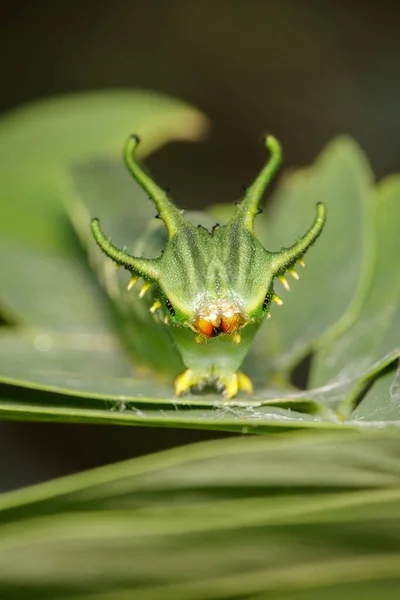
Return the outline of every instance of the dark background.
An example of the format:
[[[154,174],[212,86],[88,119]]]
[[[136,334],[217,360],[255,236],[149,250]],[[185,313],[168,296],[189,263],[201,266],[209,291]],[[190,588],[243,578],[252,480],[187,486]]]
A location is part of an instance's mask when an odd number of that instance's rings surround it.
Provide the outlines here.
[[[252,179],[264,157],[259,136],[268,129],[282,140],[287,165],[308,164],[331,137],[344,132],[353,135],[365,149],[378,177],[400,169],[400,3],[384,1],[278,0],[112,0],[53,2],[3,3],[0,15],[1,81],[0,112],[45,96],[73,91],[126,86],[165,92],[195,104],[209,116],[213,126],[209,136],[201,145],[171,144],[149,160],[150,169],[160,183],[169,187],[181,206],[196,206],[237,199],[243,186]],[[0,491],[62,474],[167,447],[216,435],[205,432],[68,425],[0,423]]]

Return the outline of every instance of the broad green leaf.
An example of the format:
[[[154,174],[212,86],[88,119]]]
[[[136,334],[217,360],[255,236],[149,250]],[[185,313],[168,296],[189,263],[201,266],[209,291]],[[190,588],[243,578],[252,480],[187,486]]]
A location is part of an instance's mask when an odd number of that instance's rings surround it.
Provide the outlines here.
[[[42,222],[43,213],[57,220],[60,207],[56,199],[64,182],[63,175],[66,167],[72,163],[102,155],[121,156],[121,149],[128,135],[134,131],[144,138],[140,148],[141,157],[146,155],[171,139],[197,139],[206,128],[205,118],[192,108],[175,99],[148,92],[126,90],[116,91],[91,92],[50,99],[20,108],[4,116],[0,121],[0,171],[2,182],[0,197],[5,212],[2,216],[2,225],[8,234],[23,230],[36,239],[35,232],[47,234],[40,236],[42,243],[46,243],[45,238],[53,239],[52,230],[54,223],[48,223],[46,227]]]
[[[9,317],[33,325],[85,330],[110,328],[101,296],[92,284],[84,284],[85,277],[82,257],[66,224],[60,197],[66,191],[66,170],[70,163],[97,155],[120,155],[123,142],[133,129],[146,139],[141,150],[144,155],[172,138],[193,139],[200,135],[205,126],[205,120],[198,112],[173,99],[144,92],[121,91],[81,94],[50,100],[16,110],[0,120],[0,175],[2,182],[0,194],[0,233],[1,237],[0,258],[0,275],[1,305]],[[49,310],[54,297],[55,308]],[[57,310],[62,306],[66,308],[65,312]],[[81,311],[74,310],[80,305]]]
[[[363,396],[373,378],[378,376],[381,372],[395,361],[399,355],[399,351],[395,350],[381,357],[374,363],[369,363],[367,367],[363,370],[359,370],[348,374],[346,378],[340,375],[331,381],[319,387],[310,388],[295,395],[299,399],[303,396],[325,408],[335,412],[338,419],[344,421],[350,418],[350,412],[346,407],[352,407],[357,399],[363,403]],[[388,424],[392,424],[393,419],[389,417],[385,419],[383,413],[379,422],[379,427]]]
[[[83,257],[72,251],[68,257],[64,251],[60,253],[46,251],[25,243],[23,239],[7,240],[1,237],[0,242],[0,274],[1,304],[7,316],[12,320],[26,325],[79,333],[90,332],[94,334],[110,334],[112,327],[112,314],[106,300],[102,295],[97,283],[84,262]]]
[[[320,421],[321,417],[302,415],[298,411],[316,413],[319,408],[316,400],[309,400],[305,394],[298,395],[277,390],[259,390],[252,398],[240,397],[227,403],[216,393],[175,398],[172,386],[162,385],[154,375],[150,376],[137,369],[134,374],[127,360],[120,360],[115,340],[104,336],[45,333],[41,331],[22,334],[3,333],[0,339],[0,381],[11,386],[31,389],[31,397],[23,396],[23,404],[27,412],[31,411],[34,418],[48,419],[55,407],[55,420],[71,420],[71,409],[93,409],[82,412],[82,420],[96,422],[100,420],[114,422],[120,418],[113,411],[125,412],[122,422],[127,418],[135,424],[137,414],[146,421],[151,417],[170,426],[184,422],[190,427],[207,428],[210,422],[213,428],[226,429],[226,418],[235,430],[241,430],[248,419],[268,423],[272,420],[281,420],[280,425],[298,420],[301,427],[303,421]],[[14,394],[13,406],[9,406],[12,387],[6,387],[3,394],[7,407],[2,406],[4,414],[10,415],[14,405],[16,418],[20,418],[22,408],[20,394]],[[200,412],[195,407],[203,407],[211,410]],[[35,396],[32,390],[39,390]],[[48,392],[40,395],[39,391]]]
[[[386,373],[380,376],[373,384],[371,388],[358,406],[352,412],[351,418],[362,421],[374,422],[383,421],[400,421],[400,366],[396,371],[390,370]]]
[[[84,259],[63,215],[58,193],[54,194],[51,183],[43,172],[34,178],[27,177],[23,169],[18,173],[12,174],[11,186],[9,173],[1,176],[4,199],[0,204],[0,291],[1,305],[10,320],[30,325],[68,330],[102,332],[109,331],[111,315],[94,278],[84,263]]]
[[[141,152],[148,154],[171,138],[180,139],[195,139],[202,134],[207,124],[205,118],[197,111],[179,100],[157,93],[127,89],[120,90],[95,91],[66,95],[48,99],[18,108],[2,117],[0,124],[0,161],[2,168],[21,166],[25,163],[45,163],[50,167],[56,165],[65,165],[74,161],[84,160],[107,151],[114,155],[121,155],[121,145],[131,132],[143,137]]]
[[[250,359],[265,361],[265,370],[287,372],[325,336],[332,336],[356,319],[371,273],[371,207],[370,188],[372,179],[366,159],[354,142],[346,138],[339,138],[326,148],[313,167],[289,175],[284,178],[273,199],[270,214],[266,216],[267,227],[261,239],[268,250],[278,250],[283,246],[289,246],[308,229],[314,217],[316,202],[323,201],[327,208],[327,223],[320,237],[305,257],[306,269],[299,268],[300,281],[291,283],[291,291],[288,295],[277,282],[276,291],[284,300],[283,307],[274,307],[271,312],[272,318],[263,325],[255,345],[255,351]]]
[[[393,430],[339,433],[313,435],[304,433],[300,436],[260,437],[256,436],[240,437],[209,442],[202,442],[153,454],[51,481],[0,495],[0,515],[2,523],[13,520],[21,514],[28,517],[51,512],[55,500],[59,509],[92,508],[107,510],[151,506],[172,498],[175,493],[181,495],[181,500],[197,505],[200,500],[231,500],[245,496],[256,498],[259,491],[264,491],[273,501],[275,493],[285,492],[289,486],[293,495],[302,494],[308,487],[311,492],[329,492],[335,490],[344,493],[354,490],[373,491],[372,497],[379,498],[379,489],[388,488],[387,497],[397,498],[400,484],[400,458],[399,433]],[[295,515],[308,514],[307,502],[300,506],[296,501]],[[252,515],[240,512],[230,516],[244,521],[252,520]],[[361,509],[364,502],[362,498],[358,504]],[[290,494],[287,499],[291,505]],[[238,468],[229,468],[233,464]],[[269,498],[264,498],[262,504]]]
[[[398,258],[400,254],[400,177],[395,176],[385,179],[378,189],[376,219],[376,241],[377,253],[374,277],[361,311],[351,328],[318,353],[314,360],[310,385],[318,385],[339,377],[343,380],[370,368],[383,356],[393,352],[393,359],[400,355],[400,278],[396,275],[398,271]]]
[[[261,406],[256,409],[250,406],[240,408],[224,407],[220,405],[212,409],[191,408],[186,411],[184,404],[166,409],[161,402],[153,408],[136,400],[136,405],[123,403],[111,404],[106,408],[85,408],[89,402],[70,402],[71,406],[66,405],[62,400],[59,406],[54,401],[50,404],[43,395],[43,402],[32,402],[14,399],[12,389],[8,392],[4,390],[4,397],[0,401],[0,419],[5,420],[42,421],[112,425],[126,425],[148,427],[161,427],[223,431],[247,434],[252,433],[256,434],[279,433],[296,430],[309,429],[336,430],[340,428],[354,430],[358,424],[351,422],[343,424],[325,421],[320,417],[273,406]],[[160,400],[156,397],[153,402]]]
[[[220,395],[213,393],[191,394],[176,399],[171,382],[167,385],[162,377],[132,366],[113,336],[36,331],[15,333],[5,331],[0,337],[0,382],[7,384],[0,396],[0,410],[3,418],[89,422],[102,422],[138,425],[158,424],[162,426],[261,432],[288,427],[330,427],[363,425],[353,418],[347,423],[335,416],[335,411],[359,383],[359,378],[343,381],[337,380],[326,386],[301,392],[291,389],[257,388],[251,396],[241,395],[227,402]],[[400,425],[400,420],[393,416],[376,420],[371,426]],[[30,395],[17,393],[15,386],[31,390]],[[381,360],[375,367],[376,373],[383,369]],[[393,356],[387,356],[385,366],[393,362]]]
[[[0,496],[0,590],[4,597],[41,599],[74,598],[208,600],[262,597],[285,599],[298,598],[358,598],[360,589],[364,598],[394,598],[400,583],[399,565],[400,465],[398,433],[388,432],[285,436],[277,438],[238,438],[184,447],[99,469]]]
[[[125,377],[132,376],[133,368],[129,360],[115,336],[95,333],[83,333],[36,330],[25,332],[4,329],[0,336],[0,361],[4,379],[14,373],[20,375],[14,381],[22,384],[23,378],[27,378],[33,388],[40,388],[40,381],[64,381],[70,387],[75,387],[78,382],[73,380],[73,375],[86,377],[91,381],[95,381],[97,376],[106,378],[113,376]],[[36,373],[36,379],[31,375]]]

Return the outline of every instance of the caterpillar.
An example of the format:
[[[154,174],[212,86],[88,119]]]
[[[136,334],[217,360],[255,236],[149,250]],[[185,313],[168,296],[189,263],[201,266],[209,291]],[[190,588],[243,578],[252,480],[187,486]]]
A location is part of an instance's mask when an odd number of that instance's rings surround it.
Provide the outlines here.
[[[298,275],[293,266],[297,263],[304,267],[303,257],[322,231],[326,218],[326,209],[322,203],[317,203],[315,219],[308,231],[291,246],[274,253],[265,249],[254,233],[254,223],[262,196],[268,184],[280,165],[282,153],[278,140],[272,135],[265,136],[265,145],[269,152],[269,157],[265,165],[237,204],[234,214],[226,224],[214,226],[211,230],[193,225],[172,201],[168,193],[157,185],[143,170],[134,155],[140,140],[138,136],[132,134],[126,143],[124,155],[126,164],[132,175],[154,203],[167,231],[168,239],[162,254],[156,258],[150,259],[133,256],[115,246],[104,233],[97,218],[92,219],[91,227],[94,238],[101,250],[118,265],[129,271],[131,275],[128,290],[141,278],[145,280],[140,297],[153,285],[155,300],[150,308],[150,312],[163,311],[165,322],[187,369],[175,379],[175,394],[180,396],[192,388],[200,389],[207,385],[213,385],[229,400],[241,390],[251,393],[253,388],[251,380],[239,370],[262,321],[270,316],[271,303],[282,304],[282,300],[275,294],[273,284],[277,277],[288,290],[289,284],[285,276],[286,272],[298,280]]]

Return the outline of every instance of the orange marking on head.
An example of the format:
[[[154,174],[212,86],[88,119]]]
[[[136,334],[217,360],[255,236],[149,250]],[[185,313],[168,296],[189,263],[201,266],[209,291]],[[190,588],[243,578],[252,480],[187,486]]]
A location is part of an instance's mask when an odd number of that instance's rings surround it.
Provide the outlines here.
[[[213,324],[209,321],[205,319],[200,317],[195,321],[194,325],[197,330],[202,334],[207,337],[212,337],[214,333],[214,328]]]
[[[234,333],[238,330],[243,321],[243,319],[241,315],[237,313],[228,316],[226,315],[221,315],[221,321],[222,331],[229,334]]]

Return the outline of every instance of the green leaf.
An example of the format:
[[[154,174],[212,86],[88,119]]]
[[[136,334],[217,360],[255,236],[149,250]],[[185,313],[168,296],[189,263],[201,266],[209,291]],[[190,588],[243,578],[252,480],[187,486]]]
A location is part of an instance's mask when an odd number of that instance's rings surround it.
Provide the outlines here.
[[[173,99],[144,92],[121,91],[80,94],[50,100],[16,110],[0,120],[0,174],[2,182],[0,232],[0,272],[1,304],[10,319],[34,325],[84,330],[108,328],[106,309],[99,293],[84,283],[85,276],[82,258],[67,226],[60,198],[67,184],[66,170],[70,163],[98,155],[120,156],[123,142],[132,130],[142,135],[146,140],[141,148],[142,156],[171,139],[194,139],[205,129],[205,119],[193,109]],[[60,307],[48,310],[53,301]],[[87,322],[87,312],[92,315],[91,322]],[[82,308],[81,312],[75,310],[78,305]],[[55,312],[59,320],[52,318]]]
[[[14,397],[12,388],[9,392],[5,391],[0,403],[0,415],[2,420],[42,421],[112,425],[126,425],[146,427],[161,427],[233,432],[246,434],[250,433],[259,434],[278,433],[306,429],[334,430],[340,428],[352,430],[356,429],[356,423],[347,423],[343,425],[333,422],[324,421],[320,417],[297,412],[293,410],[271,406],[264,406],[254,409],[251,405],[240,408],[223,407],[221,404],[213,409],[202,409],[192,408],[186,411],[183,403],[176,404],[174,408],[164,408],[162,403],[155,407],[148,407],[139,400],[132,404],[119,403],[103,408],[85,408],[89,403],[76,401],[67,407],[63,397],[58,405],[53,398],[50,403],[42,393],[42,401],[28,402]],[[148,402],[159,402],[159,398],[149,398]],[[163,404],[170,404],[170,399],[166,399]]]
[[[318,405],[303,394],[298,396],[274,390],[261,390],[252,398],[239,398],[226,404],[217,393],[179,398],[174,397],[172,386],[163,386],[156,381],[154,376],[145,378],[142,372],[132,373],[129,363],[120,360],[115,340],[101,336],[46,333],[42,331],[16,335],[13,331],[0,335],[0,360],[1,368],[0,381],[7,384],[1,392],[0,411],[3,418],[126,424],[137,425],[153,425],[236,431],[267,431],[275,427],[278,431],[286,428],[316,426],[329,427],[329,423],[324,424],[321,417],[315,414],[303,414],[297,411],[317,412]],[[18,391],[14,386],[31,389],[29,396]]]
[[[109,335],[112,328],[112,314],[93,276],[79,255],[72,252],[70,257],[61,254],[51,253],[38,249],[19,240],[11,241],[1,238],[0,243],[0,270],[1,304],[9,319],[29,326],[32,325],[53,330],[61,330],[79,333],[89,332]]]
[[[351,417],[360,421],[377,422],[384,420],[388,422],[392,420],[395,421],[400,421],[400,367],[394,373],[393,368],[379,377],[373,384],[371,388],[358,406],[353,411]]]
[[[395,599],[399,584],[400,455],[397,432],[284,436],[279,438],[238,438],[184,447],[84,473],[4,495],[0,499],[0,592],[7,598],[38,598],[45,600],[65,598],[180,600],[207,600],[249,598],[319,598],[340,599],[344,598]]]
[[[376,375],[375,362],[391,352],[393,361],[400,353],[400,278],[395,276],[398,271],[398,258],[400,254],[400,176],[393,176],[384,180],[378,188],[376,219],[376,245],[377,251],[374,277],[358,318],[346,332],[320,351],[314,360],[310,385],[317,385],[339,377],[343,380],[359,373],[371,371],[371,376]],[[347,410],[355,398],[351,397],[344,405],[343,410]]]
[[[339,138],[326,148],[313,167],[290,174],[284,178],[271,204],[271,213],[267,214],[262,241],[268,250],[279,250],[282,246],[290,246],[311,225],[317,201],[325,202],[327,209],[327,223],[319,239],[305,257],[306,269],[299,268],[300,281],[291,283],[292,293],[284,295],[284,305],[271,310],[272,319],[263,325],[249,361],[264,359],[267,369],[286,373],[318,343],[326,336],[331,337],[356,318],[371,275],[371,261],[370,232],[372,223],[370,189],[372,179],[369,167],[363,154],[356,144],[348,138]],[[281,296],[281,284],[277,282],[276,291]]]
[[[203,133],[207,123],[205,118],[197,111],[181,101],[157,93],[128,89],[118,90],[95,91],[62,96],[45,100],[16,109],[3,117],[0,123],[0,164],[3,169],[35,163],[45,163],[48,167],[63,165],[102,154],[106,151],[113,155],[121,155],[121,145],[130,133],[135,133],[143,137],[143,144],[140,151],[143,155],[147,155],[171,138],[180,139],[196,139]]]
[[[153,425],[235,431],[253,431],[257,433],[288,428],[319,428],[354,427],[364,425],[352,416],[349,421],[340,420],[334,415],[337,409],[358,383],[358,379],[338,380],[326,386],[301,392],[291,389],[258,388],[251,396],[240,396],[227,402],[219,395],[215,393],[175,397],[172,386],[154,372],[151,376],[137,366],[133,367],[121,351],[116,339],[109,336],[38,331],[24,332],[3,331],[0,337],[0,381],[6,385],[0,395],[0,412],[4,418],[144,425]],[[375,420],[370,426],[400,425],[400,420],[394,416]],[[16,386],[30,389],[30,395],[16,393]],[[380,361],[376,366],[377,373],[383,367]],[[385,365],[393,361],[392,357],[387,357]]]

